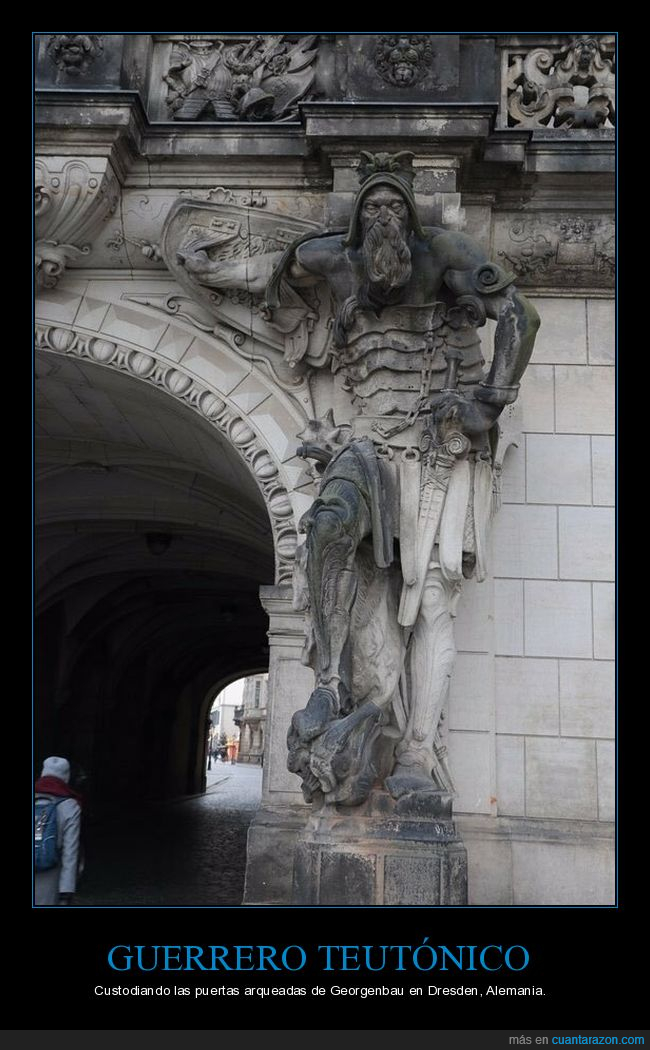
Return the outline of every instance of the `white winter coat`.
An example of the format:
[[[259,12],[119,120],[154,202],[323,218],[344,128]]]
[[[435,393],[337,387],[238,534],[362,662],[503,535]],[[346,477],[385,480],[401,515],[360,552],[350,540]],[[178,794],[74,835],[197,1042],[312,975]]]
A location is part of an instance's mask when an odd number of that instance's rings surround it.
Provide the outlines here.
[[[81,807],[74,799],[70,798],[60,802],[56,809],[57,823],[57,842],[62,860],[56,867],[40,872],[35,872],[35,906],[55,906],[59,904],[59,893],[74,893],[77,879],[80,844]],[[36,798],[54,799],[55,796],[43,793],[37,793]]]

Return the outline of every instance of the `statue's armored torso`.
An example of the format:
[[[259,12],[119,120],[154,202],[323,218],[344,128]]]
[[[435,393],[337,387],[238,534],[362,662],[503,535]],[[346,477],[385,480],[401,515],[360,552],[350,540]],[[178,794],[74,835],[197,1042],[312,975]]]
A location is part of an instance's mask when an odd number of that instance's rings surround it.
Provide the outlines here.
[[[470,324],[463,309],[438,302],[420,306],[402,305],[384,308],[379,317],[369,312],[358,313],[348,336],[347,345],[334,360],[333,371],[343,373],[344,387],[352,393],[354,403],[364,416],[380,417],[395,416],[396,420],[413,412],[418,400],[443,389],[447,367],[445,348],[456,347],[461,355],[458,372],[458,387],[467,391],[484,378],[481,344],[477,329]],[[427,406],[424,401],[417,409],[418,414],[426,412]]]
[[[432,403],[449,381],[449,350],[455,352],[457,365],[453,385],[468,397],[484,377],[484,358],[475,318],[467,306],[454,306],[439,301],[422,305],[401,305],[385,307],[379,315],[368,311],[358,312],[347,335],[346,347],[334,354],[331,370],[340,377],[344,389],[348,391],[356,414],[350,420],[354,437],[368,437],[379,446],[398,448],[420,448],[425,426],[430,423]],[[476,450],[485,451],[487,447],[485,434],[471,444]]]

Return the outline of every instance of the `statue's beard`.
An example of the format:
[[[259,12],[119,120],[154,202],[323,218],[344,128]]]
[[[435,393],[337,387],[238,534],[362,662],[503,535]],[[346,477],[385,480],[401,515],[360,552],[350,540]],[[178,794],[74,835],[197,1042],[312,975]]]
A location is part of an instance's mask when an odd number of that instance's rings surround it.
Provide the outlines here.
[[[365,225],[363,229],[364,236],[362,249],[366,275],[366,284],[363,291],[371,304],[386,304],[394,302],[399,298],[399,293],[410,280],[412,270],[410,250],[408,244],[406,227],[398,219],[384,225],[378,221]]]

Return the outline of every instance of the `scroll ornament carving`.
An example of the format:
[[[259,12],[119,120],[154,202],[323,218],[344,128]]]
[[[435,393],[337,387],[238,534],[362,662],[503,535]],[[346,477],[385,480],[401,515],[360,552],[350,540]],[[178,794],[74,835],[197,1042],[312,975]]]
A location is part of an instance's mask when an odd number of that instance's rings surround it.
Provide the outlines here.
[[[236,408],[207,388],[181,367],[147,352],[125,347],[113,341],[64,328],[38,325],[36,331],[36,349],[88,360],[98,365],[126,373],[137,379],[153,384],[185,404],[222,433],[247,464],[265,500],[273,532],[276,555],[276,584],[291,582],[297,537],[293,524],[293,511],[289,495],[280,478],[278,466],[249,423]]]
[[[249,41],[228,45],[224,41],[204,39],[176,42],[173,47],[169,69],[162,79],[168,85],[167,104],[174,120],[260,121],[281,121],[296,118],[298,102],[306,98],[314,80],[314,61],[318,52],[312,46],[316,38],[313,34],[294,42],[286,41],[284,34],[252,36]]]
[[[103,46],[102,37],[98,35],[72,34],[52,34],[47,46],[47,51],[51,59],[57,68],[69,76],[76,77],[84,75],[92,64],[103,52]]]
[[[35,264],[37,285],[48,288],[55,286],[69,263],[89,254],[92,240],[100,227],[116,210],[119,199],[119,183],[107,159],[99,158],[62,160],[50,157],[37,159],[35,165],[35,217],[36,239]]]
[[[558,127],[573,128],[597,128],[615,125],[615,59],[614,46],[592,36],[581,36],[559,49],[536,48],[525,55],[510,55],[508,74],[508,109],[509,125],[523,128]]]
[[[613,221],[608,218],[590,218],[574,215],[549,219],[533,217],[515,220],[508,228],[506,246],[497,253],[515,274],[522,285],[549,286],[560,285],[608,287],[613,284],[615,269],[615,234]]]
[[[385,81],[397,87],[408,88],[420,82],[430,70],[434,54],[429,38],[425,35],[393,36],[381,36],[375,51],[375,66],[378,73]]]

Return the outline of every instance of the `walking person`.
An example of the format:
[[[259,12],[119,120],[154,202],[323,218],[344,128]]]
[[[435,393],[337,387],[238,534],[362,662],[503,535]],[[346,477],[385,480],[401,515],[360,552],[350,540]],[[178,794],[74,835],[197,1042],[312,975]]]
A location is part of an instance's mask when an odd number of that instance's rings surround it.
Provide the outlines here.
[[[70,906],[76,889],[80,852],[81,796],[69,786],[70,774],[70,763],[64,758],[53,756],[45,759],[40,776],[35,785],[35,902],[36,907],[49,906]],[[47,846],[51,838],[51,851]]]

